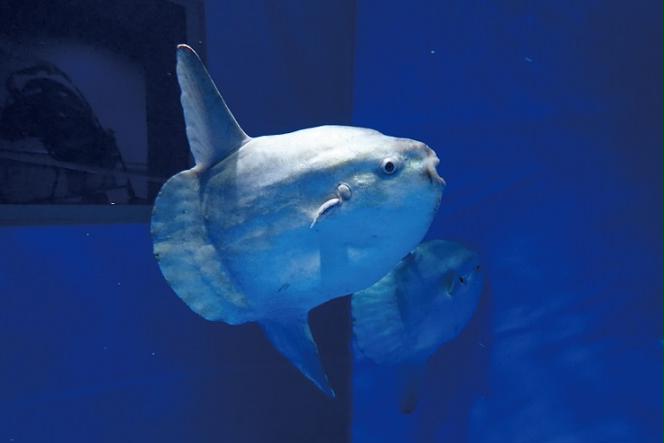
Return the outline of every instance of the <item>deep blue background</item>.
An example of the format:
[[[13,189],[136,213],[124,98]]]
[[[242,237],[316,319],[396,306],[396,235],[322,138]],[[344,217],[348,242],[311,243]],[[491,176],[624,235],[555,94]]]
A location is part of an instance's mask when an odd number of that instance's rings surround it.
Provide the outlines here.
[[[489,277],[483,305],[466,332],[432,358],[419,409],[411,417],[400,416],[394,392],[385,382],[394,376],[356,364],[353,433],[359,442],[653,442],[662,440],[662,4],[654,2],[507,2],[461,1],[402,3],[361,0],[358,8],[354,124],[420,139],[435,147],[441,160],[440,171],[448,183],[442,206],[428,236],[459,240],[481,253]]]
[[[458,240],[481,252],[489,283],[477,316],[459,339],[444,347],[432,360],[418,410],[409,417],[399,415],[387,373],[356,366],[351,409],[346,299],[315,312],[314,325],[339,400],[327,401],[278,355],[254,326],[231,327],[203,321],[185,308],[164,282],[153,259],[147,225],[123,225],[3,228],[0,232],[0,294],[0,441],[106,441],[341,442],[352,433],[358,442],[646,442],[662,440],[662,3],[602,1],[516,2],[456,1],[311,3],[232,0],[207,3],[208,55],[210,70],[242,125],[252,136],[325,123],[351,123],[422,140],[437,150],[448,188],[429,236]]]
[[[119,225],[18,227],[0,229],[0,291],[4,302],[0,311],[0,442],[282,442],[348,442],[350,434],[350,322],[347,298],[334,301],[312,313],[312,328],[321,346],[323,361],[338,396],[334,402],[326,398],[271,346],[256,324],[233,327],[207,321],[194,314],[175,296],[163,278],[153,257],[148,225]],[[241,124],[250,135],[275,133],[328,123],[351,124],[355,2],[344,0],[323,4],[253,0],[207,1],[207,45],[210,70]],[[161,30],[146,26],[147,37]],[[104,76],[91,80],[104,87]],[[174,156],[166,148],[162,156]],[[133,18],[117,16],[119,22]],[[169,123],[183,126],[181,119]]]

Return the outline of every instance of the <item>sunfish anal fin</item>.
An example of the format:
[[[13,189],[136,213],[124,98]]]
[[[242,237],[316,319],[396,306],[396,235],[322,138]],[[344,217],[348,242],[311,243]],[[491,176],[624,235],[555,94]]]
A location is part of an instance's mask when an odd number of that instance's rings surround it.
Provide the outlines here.
[[[296,367],[323,392],[330,397],[335,398],[335,392],[329,385],[327,377],[321,363],[317,347],[309,327],[306,314],[285,319],[269,320],[261,320],[261,324],[267,336],[274,346]]]
[[[197,175],[194,171],[188,170],[177,174],[165,183],[156,199],[151,220],[151,232],[153,240],[153,250],[163,275],[177,295],[196,313],[209,320],[221,320],[231,324],[236,324],[254,320],[248,301],[243,293],[239,291],[230,273],[226,268],[218,252],[209,239],[202,212],[200,197],[200,183]]]

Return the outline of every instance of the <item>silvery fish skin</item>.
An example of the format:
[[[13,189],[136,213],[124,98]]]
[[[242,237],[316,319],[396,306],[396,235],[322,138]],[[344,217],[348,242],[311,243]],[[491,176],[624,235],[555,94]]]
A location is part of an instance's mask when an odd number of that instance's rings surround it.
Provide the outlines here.
[[[322,390],[332,396],[307,321],[308,310],[331,299],[366,288],[388,272],[424,236],[437,210],[445,183],[436,173],[437,156],[428,146],[414,140],[390,137],[369,129],[328,125],[280,135],[251,138],[244,133],[227,107],[197,55],[189,46],[179,45],[177,71],[189,143],[196,165],[172,177],[161,189],[154,206],[151,227],[156,258],[168,283],[193,311],[207,319],[235,324],[258,320],[273,344]]]
[[[308,310],[328,300],[369,286],[391,269],[410,247],[426,233],[440,198],[440,183],[432,183],[425,170],[437,161],[432,150],[417,142],[389,137],[372,130],[334,126],[325,126],[277,136],[255,138],[236,153],[210,170],[203,205],[211,239],[223,256],[238,285],[252,298],[246,300],[257,318],[286,315],[294,308]],[[384,159],[392,159],[399,171],[387,175],[380,168]],[[337,197],[339,185],[350,190],[351,195],[344,199]],[[321,214],[318,209],[327,204]]]
[[[354,293],[351,301],[353,321],[354,346],[358,359],[365,358],[380,365],[406,368],[407,376],[412,380],[406,380],[402,409],[406,412],[413,411],[417,398],[417,386],[427,360],[440,346],[456,337],[471,318],[479,302],[484,282],[478,255],[457,243],[441,240],[424,242],[404,258],[391,272],[367,289]]]

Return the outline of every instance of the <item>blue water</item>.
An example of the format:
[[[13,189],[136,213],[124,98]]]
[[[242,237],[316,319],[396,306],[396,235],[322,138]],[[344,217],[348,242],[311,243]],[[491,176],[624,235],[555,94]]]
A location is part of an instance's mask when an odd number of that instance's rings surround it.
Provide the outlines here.
[[[277,9],[265,0],[206,2],[208,59],[211,72],[245,130],[254,136],[325,123],[347,123],[422,140],[437,150],[441,163],[438,169],[448,182],[442,205],[427,237],[458,240],[482,255],[488,285],[477,314],[460,337],[442,348],[430,361],[417,411],[406,417],[399,412],[393,373],[351,361],[348,299],[339,299],[313,313],[312,323],[337,399],[328,401],[272,348],[255,324],[236,327],[207,322],[190,312],[166,285],[153,258],[147,224],[19,226],[0,228],[0,294],[0,441],[47,442],[283,442],[654,442],[662,440],[662,22],[662,5],[652,2],[536,2],[434,1],[410,2],[347,1],[325,6],[289,1]]]
[[[353,427],[354,441],[493,442],[653,442],[662,439],[662,125],[661,8],[638,2],[629,8],[618,2],[524,2],[504,4],[485,2],[431,2],[407,10],[397,3],[361,2],[357,13],[360,38],[356,51],[354,123],[422,139],[437,149],[448,188],[428,237],[456,239],[479,251],[486,264],[488,286],[483,305],[467,331],[432,359],[419,408],[413,416],[400,416],[392,373],[356,364]]]

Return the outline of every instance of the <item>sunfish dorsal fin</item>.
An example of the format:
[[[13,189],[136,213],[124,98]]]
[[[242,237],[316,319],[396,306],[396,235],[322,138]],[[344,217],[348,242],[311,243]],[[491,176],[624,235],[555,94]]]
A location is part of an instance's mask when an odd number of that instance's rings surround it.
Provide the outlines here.
[[[274,346],[296,367],[323,392],[330,397],[335,397],[334,390],[330,387],[324,370],[321,364],[317,347],[313,339],[308,323],[306,314],[292,318],[260,321],[267,336]]]
[[[196,53],[191,47],[182,44],[177,46],[177,76],[181,91],[181,102],[185,120],[187,137],[196,165],[195,169],[205,169],[222,160],[245,144],[250,139],[241,128],[228,108],[205,67]]]

